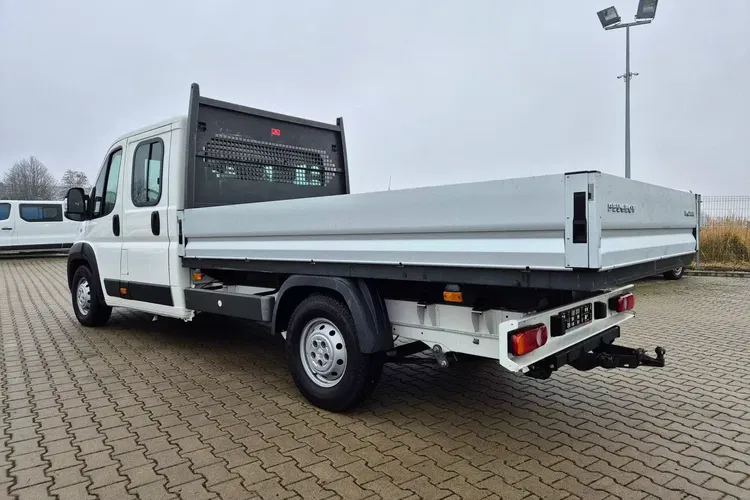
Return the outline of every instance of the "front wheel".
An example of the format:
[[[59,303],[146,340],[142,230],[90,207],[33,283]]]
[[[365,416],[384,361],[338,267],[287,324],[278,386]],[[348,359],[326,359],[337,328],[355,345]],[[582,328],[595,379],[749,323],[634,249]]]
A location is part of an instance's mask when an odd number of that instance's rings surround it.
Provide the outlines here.
[[[80,266],[76,271],[73,277],[71,290],[72,300],[74,311],[77,318],[80,323],[85,326],[101,326],[107,323],[111,315],[112,309],[104,303],[98,282],[94,279],[90,270],[85,266]]]
[[[346,305],[337,299],[315,293],[300,303],[290,318],[286,342],[286,349],[291,373],[296,385],[305,398],[313,404],[328,411],[341,412],[356,406],[371,394],[378,382],[382,372],[382,360],[378,354],[366,354],[361,352],[352,315]]]
[[[668,280],[677,280],[681,279],[684,273],[684,269],[683,267],[679,267],[672,270],[668,271],[663,274],[664,278]]]

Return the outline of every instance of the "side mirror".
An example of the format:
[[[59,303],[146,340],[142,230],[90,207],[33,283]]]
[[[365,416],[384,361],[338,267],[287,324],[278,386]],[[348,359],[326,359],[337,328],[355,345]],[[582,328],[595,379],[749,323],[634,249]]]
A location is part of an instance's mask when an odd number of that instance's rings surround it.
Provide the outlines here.
[[[85,220],[86,210],[86,196],[82,188],[70,188],[66,197],[66,207],[65,216],[71,220],[80,221]]]

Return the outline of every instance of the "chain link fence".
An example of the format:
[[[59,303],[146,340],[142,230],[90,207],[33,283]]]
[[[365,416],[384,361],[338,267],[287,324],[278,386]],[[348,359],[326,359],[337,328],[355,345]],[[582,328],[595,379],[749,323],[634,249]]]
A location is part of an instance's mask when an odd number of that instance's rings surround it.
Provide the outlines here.
[[[704,267],[717,267],[739,269],[750,269],[750,195],[739,195],[735,196],[700,196],[700,248],[698,265]]]

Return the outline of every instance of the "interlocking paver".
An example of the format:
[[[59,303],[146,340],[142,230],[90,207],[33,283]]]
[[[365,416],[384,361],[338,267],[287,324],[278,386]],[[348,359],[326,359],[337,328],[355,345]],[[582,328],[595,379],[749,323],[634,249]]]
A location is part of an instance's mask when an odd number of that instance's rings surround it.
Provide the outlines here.
[[[65,259],[50,258],[0,259],[0,451],[0,496],[71,499],[104,498],[172,499],[335,498],[595,498],[697,498],[709,500],[750,497],[750,367],[743,360],[750,352],[750,340],[736,333],[750,330],[750,281],[739,279],[689,277],[679,282],[646,281],[637,285],[638,317],[624,326],[623,345],[667,347],[667,369],[577,372],[566,367],[545,382],[502,373],[492,362],[442,371],[429,367],[387,366],[379,389],[363,407],[347,415],[330,415],[311,406],[298,395],[285,368],[283,349],[261,337],[247,336],[247,326],[216,327],[217,318],[203,317],[189,324],[164,319],[152,324],[149,316],[117,309],[106,329],[83,328],[75,321],[65,280]],[[732,315],[716,315],[717,310],[732,310]],[[715,342],[704,342],[709,330]]]

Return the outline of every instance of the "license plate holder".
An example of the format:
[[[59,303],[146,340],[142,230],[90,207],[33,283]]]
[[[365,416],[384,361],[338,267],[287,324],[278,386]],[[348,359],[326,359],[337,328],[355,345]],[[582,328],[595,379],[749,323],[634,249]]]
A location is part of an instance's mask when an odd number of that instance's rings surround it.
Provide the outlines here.
[[[556,337],[561,336],[573,329],[591,323],[593,319],[593,306],[590,302],[563,311],[551,317],[551,336]]]

